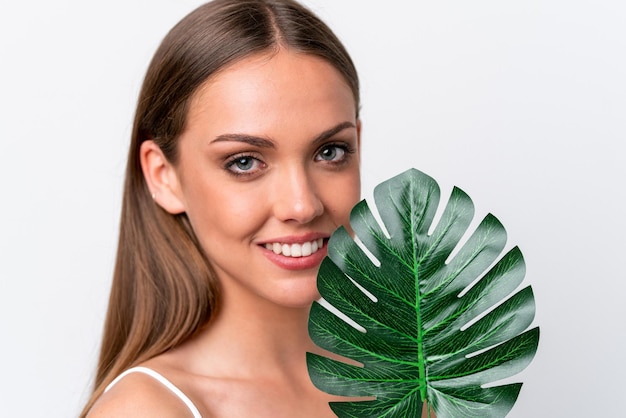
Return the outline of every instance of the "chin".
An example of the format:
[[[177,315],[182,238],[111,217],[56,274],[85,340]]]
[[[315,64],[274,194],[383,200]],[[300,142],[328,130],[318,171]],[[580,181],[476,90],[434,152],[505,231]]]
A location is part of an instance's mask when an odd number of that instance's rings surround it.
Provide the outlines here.
[[[310,307],[314,301],[318,300],[321,296],[318,291],[315,282],[313,288],[303,289],[305,288],[294,289],[290,289],[285,291],[284,297],[279,303],[285,307],[294,308],[310,308]]]

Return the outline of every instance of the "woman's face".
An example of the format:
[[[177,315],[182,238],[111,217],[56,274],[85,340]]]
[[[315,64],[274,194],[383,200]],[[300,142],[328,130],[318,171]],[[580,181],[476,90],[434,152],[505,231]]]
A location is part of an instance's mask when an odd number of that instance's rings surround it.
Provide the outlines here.
[[[236,63],[209,80],[196,94],[190,105],[187,128],[179,140],[179,158],[174,169],[177,180],[176,195],[189,218],[199,240],[220,279],[225,301],[250,298],[293,307],[307,306],[317,297],[316,276],[319,265],[326,254],[327,239],[338,226],[348,224],[349,212],[360,196],[360,128],[352,92],[338,71],[324,60],[313,56],[282,49],[278,53],[252,56]]]

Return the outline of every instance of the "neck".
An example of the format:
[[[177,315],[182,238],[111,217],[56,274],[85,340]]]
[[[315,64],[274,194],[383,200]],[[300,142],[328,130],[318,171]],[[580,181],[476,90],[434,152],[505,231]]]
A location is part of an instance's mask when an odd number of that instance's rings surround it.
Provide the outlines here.
[[[224,298],[221,308],[214,319],[192,341],[197,364],[204,363],[208,374],[216,373],[234,376],[239,373],[243,377],[254,375],[298,374],[306,373],[306,351],[320,352],[318,348],[313,344],[308,334],[308,319],[310,306],[300,307],[288,307],[276,305],[268,301],[255,299],[242,299],[239,294],[236,302]]]

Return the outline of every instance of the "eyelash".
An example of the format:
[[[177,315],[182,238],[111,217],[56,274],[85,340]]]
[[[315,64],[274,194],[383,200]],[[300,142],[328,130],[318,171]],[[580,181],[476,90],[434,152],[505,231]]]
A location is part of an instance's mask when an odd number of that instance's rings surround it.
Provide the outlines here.
[[[238,154],[228,158],[225,165],[225,169],[231,174],[235,176],[249,176],[254,174],[254,172],[240,171],[235,171],[235,165],[245,159],[250,160],[254,163],[265,165],[256,155],[243,153],[242,154]]]
[[[317,152],[315,157],[316,161],[322,161],[336,166],[340,166],[346,163],[350,160],[352,154],[354,154],[356,150],[349,143],[345,143],[328,143],[323,145]],[[323,160],[325,159],[317,160],[317,158],[323,153],[321,152],[332,148],[341,150],[343,153],[342,157],[337,161]]]
[[[315,161],[322,162],[338,167],[348,162],[356,150],[349,143],[327,143],[318,149],[314,157]],[[250,153],[243,153],[230,156],[224,166],[229,173],[235,176],[253,176],[259,169],[236,171],[236,165],[243,160],[251,160],[253,164],[256,163],[262,165],[261,169],[266,167],[266,164],[255,155]],[[334,161],[322,159],[318,159],[322,152],[329,149],[341,150],[343,153],[339,161]]]

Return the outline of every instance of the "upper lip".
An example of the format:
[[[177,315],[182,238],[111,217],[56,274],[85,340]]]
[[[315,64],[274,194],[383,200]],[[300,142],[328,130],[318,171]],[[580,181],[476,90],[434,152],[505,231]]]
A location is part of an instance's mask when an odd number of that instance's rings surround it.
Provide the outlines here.
[[[310,232],[310,233],[295,235],[291,235],[273,238],[263,240],[258,242],[259,245],[263,245],[267,243],[280,243],[287,244],[302,243],[311,241],[316,240],[320,238],[326,239],[331,235],[327,233],[315,232]]]

